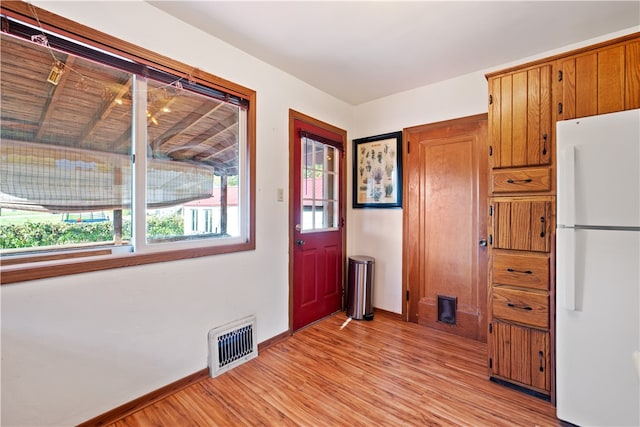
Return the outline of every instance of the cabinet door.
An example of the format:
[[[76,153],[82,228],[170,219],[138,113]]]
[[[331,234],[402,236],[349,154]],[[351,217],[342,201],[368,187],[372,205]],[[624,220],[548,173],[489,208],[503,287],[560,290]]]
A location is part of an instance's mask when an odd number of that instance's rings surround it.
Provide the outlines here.
[[[506,379],[546,392],[550,392],[550,369],[549,332],[526,328],[502,322],[493,322],[490,327],[489,340],[490,370],[491,374]]]
[[[551,130],[552,126],[551,115],[551,65],[545,65],[539,67],[511,74],[490,78],[488,83],[490,95],[489,118],[490,154],[493,168],[545,165],[550,164],[551,158]]]
[[[488,342],[490,374],[505,378],[511,378],[511,329],[509,324],[498,322],[494,322],[490,324]]]
[[[626,45],[625,54],[625,110],[640,108],[640,41],[635,41]]]
[[[516,201],[509,201],[493,202],[493,247],[497,249],[508,249],[539,252],[548,252],[550,247],[551,215],[551,201],[533,201],[520,200]]]
[[[551,389],[550,362],[550,344],[549,346],[550,335],[548,332],[537,330],[531,330],[530,343],[530,355],[531,377],[531,385],[537,388],[548,391]]]
[[[558,107],[558,117],[563,120],[608,113],[640,107],[640,40],[629,43],[601,49],[560,61],[559,66],[562,89],[562,98]]]

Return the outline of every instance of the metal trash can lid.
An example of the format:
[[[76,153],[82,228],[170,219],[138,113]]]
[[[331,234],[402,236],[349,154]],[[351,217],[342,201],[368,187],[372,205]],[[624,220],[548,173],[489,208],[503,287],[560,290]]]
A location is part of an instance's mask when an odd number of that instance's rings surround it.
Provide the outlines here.
[[[375,262],[375,258],[369,256],[355,255],[357,256],[352,256],[348,258],[351,260],[360,263],[373,263]]]

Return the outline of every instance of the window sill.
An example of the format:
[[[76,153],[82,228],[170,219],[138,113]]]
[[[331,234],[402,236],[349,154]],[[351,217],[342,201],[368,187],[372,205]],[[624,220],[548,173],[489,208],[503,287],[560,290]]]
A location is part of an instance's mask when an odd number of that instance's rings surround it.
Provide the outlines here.
[[[141,254],[133,253],[118,255],[110,255],[111,251],[107,249],[107,255],[103,251],[93,252],[79,252],[80,255],[72,257],[67,255],[62,262],[58,259],[48,259],[37,262],[23,263],[18,264],[14,262],[7,263],[4,259],[0,260],[0,285],[64,276],[75,274],[142,265],[202,257],[230,253],[254,250],[256,245],[251,241],[221,246],[212,246]]]

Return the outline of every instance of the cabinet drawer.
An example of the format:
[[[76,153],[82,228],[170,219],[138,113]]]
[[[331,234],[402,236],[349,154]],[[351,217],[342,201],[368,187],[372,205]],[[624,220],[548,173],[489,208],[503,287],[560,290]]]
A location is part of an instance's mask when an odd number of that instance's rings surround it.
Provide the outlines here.
[[[547,329],[549,326],[549,299],[547,294],[536,293],[528,291],[523,291],[499,287],[493,287],[493,313],[494,317],[505,320]]]
[[[507,253],[496,250],[493,256],[493,282],[497,284],[508,285],[523,287],[532,289],[545,290],[549,290],[549,256],[540,254],[517,254]]]
[[[551,190],[551,171],[549,167],[535,167],[537,168],[501,169],[496,169],[492,170],[492,193],[498,193],[527,192],[542,192]]]

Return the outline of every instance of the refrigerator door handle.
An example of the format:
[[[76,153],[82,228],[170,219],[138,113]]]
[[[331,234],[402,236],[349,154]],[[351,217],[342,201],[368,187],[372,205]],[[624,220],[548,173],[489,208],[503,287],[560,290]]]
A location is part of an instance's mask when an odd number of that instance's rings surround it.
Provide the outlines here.
[[[573,229],[561,229],[558,234],[563,240],[562,248],[563,252],[562,256],[563,260],[563,266],[562,264],[563,274],[562,283],[564,287],[564,309],[571,311],[576,311],[576,266],[575,262],[576,242],[576,231]]]
[[[558,150],[558,170],[563,172],[558,174],[557,182],[558,184],[558,195],[557,199],[558,201],[557,224],[566,227],[571,227],[575,225],[575,158],[575,146],[566,146]]]

